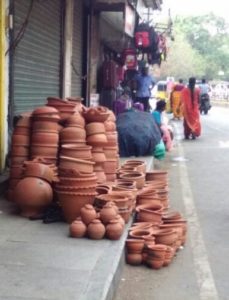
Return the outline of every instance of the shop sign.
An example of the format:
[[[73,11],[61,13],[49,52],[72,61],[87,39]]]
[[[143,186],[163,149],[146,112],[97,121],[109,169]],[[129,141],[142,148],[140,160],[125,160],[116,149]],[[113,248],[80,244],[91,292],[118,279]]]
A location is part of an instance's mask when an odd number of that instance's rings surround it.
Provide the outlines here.
[[[126,5],[125,8],[125,23],[124,30],[126,34],[132,37],[134,36],[135,22],[135,11],[128,5]]]

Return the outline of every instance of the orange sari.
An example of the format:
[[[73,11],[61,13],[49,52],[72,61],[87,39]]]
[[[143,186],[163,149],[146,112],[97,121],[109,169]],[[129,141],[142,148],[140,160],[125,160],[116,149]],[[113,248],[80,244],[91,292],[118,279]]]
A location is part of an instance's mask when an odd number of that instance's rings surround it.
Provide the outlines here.
[[[194,134],[196,136],[200,136],[201,132],[200,116],[199,109],[199,93],[200,93],[198,88],[195,88],[194,93],[194,101],[192,102],[190,89],[187,87],[182,90],[182,94],[181,96],[182,100],[182,104],[181,107],[183,112],[184,120],[184,132],[186,139],[190,134]]]

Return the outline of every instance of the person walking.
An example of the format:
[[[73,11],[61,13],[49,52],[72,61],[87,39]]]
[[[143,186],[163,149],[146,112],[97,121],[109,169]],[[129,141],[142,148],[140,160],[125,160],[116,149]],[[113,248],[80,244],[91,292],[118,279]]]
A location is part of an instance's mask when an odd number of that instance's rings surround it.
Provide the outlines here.
[[[199,109],[199,98],[200,92],[199,88],[195,88],[196,80],[194,77],[190,77],[192,78],[189,78],[189,82],[188,86],[183,89],[181,95],[181,103],[179,108],[181,108],[183,113],[184,119],[184,135],[185,139],[189,139],[190,138],[194,139],[199,136],[200,136],[201,132],[200,116]]]
[[[143,66],[141,73],[137,74],[136,75],[134,79],[135,81],[136,97],[136,101],[134,102],[139,102],[143,104],[144,106],[144,111],[149,111],[150,109],[149,104],[149,100],[151,95],[151,91],[155,84],[155,81],[151,75],[149,75],[149,68],[145,66],[144,68]]]
[[[170,100],[171,108],[173,115],[174,119],[177,119],[179,120],[183,117],[182,112],[180,108],[181,98],[181,93],[184,87],[183,80],[181,79],[179,79],[179,83],[175,84],[175,85],[171,93]]]

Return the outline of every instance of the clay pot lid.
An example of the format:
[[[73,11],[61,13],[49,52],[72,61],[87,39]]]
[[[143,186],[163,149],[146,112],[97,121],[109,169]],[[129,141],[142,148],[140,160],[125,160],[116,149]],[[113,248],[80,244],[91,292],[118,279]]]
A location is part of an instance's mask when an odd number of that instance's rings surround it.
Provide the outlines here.
[[[53,107],[46,106],[42,106],[40,107],[39,107],[33,111],[33,114],[34,116],[42,114],[55,114],[53,113],[57,114],[59,113],[57,109]]]
[[[96,163],[91,161],[79,159],[66,156],[62,156],[61,154],[60,159],[66,160],[72,162],[84,163],[85,164],[93,165]]]

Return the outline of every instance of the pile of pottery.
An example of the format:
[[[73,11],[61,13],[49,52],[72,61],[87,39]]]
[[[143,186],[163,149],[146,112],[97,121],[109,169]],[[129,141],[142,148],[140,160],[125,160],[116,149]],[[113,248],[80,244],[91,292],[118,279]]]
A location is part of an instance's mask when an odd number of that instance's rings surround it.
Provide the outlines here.
[[[154,269],[158,269],[164,266],[169,265],[176,253],[185,242],[186,241],[187,225],[186,219],[185,221],[179,212],[168,209],[169,202],[168,195],[168,175],[166,171],[156,171],[146,173],[146,183],[142,190],[139,191],[137,196],[136,211],[136,223],[133,224],[129,232],[129,237],[126,242],[126,262],[133,265],[139,265],[143,263]]]
[[[39,216],[44,210],[52,201],[53,197],[53,191],[51,186],[52,182],[57,180],[57,169],[55,165],[49,166],[39,163],[35,161],[29,161],[24,163],[23,170],[22,179],[20,179],[13,192],[12,198],[18,205],[20,209],[20,214],[24,217],[33,218]]]
[[[113,202],[109,202],[101,209],[99,214],[92,205],[88,204],[82,207],[80,211],[80,216],[77,220],[73,221],[69,228],[70,232],[70,236],[76,238],[81,238],[87,236],[88,238],[97,240],[102,239],[105,237],[112,240],[118,240],[122,236],[124,229],[125,224],[123,219],[118,213],[118,209]]]

